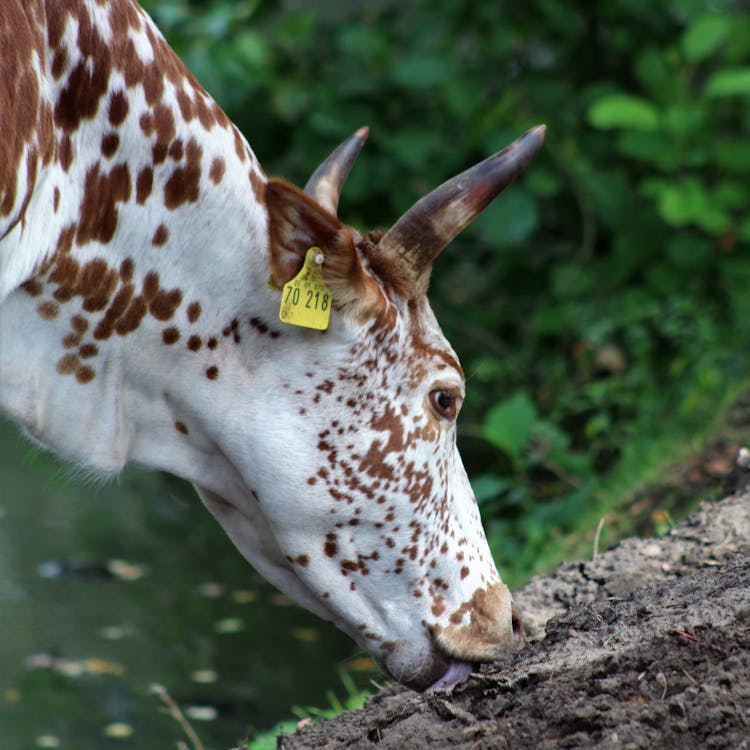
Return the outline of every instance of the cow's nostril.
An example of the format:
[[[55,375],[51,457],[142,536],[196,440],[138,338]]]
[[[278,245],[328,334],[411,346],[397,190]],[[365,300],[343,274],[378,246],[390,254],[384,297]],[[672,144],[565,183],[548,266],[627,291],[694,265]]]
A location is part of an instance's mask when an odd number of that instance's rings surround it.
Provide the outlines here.
[[[511,610],[512,633],[514,639],[521,639],[524,635],[524,630],[522,618],[520,612],[517,607],[513,603]]]

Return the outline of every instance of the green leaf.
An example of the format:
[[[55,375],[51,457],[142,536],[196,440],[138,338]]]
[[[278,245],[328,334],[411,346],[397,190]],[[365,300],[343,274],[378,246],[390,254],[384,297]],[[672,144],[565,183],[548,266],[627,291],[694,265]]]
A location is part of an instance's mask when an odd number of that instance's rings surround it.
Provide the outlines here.
[[[700,62],[715,52],[726,38],[730,30],[730,18],[725,15],[703,15],[694,20],[686,30],[681,41],[682,51],[688,61],[695,63]]]
[[[420,88],[436,86],[450,76],[450,65],[445,59],[437,58],[413,58],[398,61],[393,66],[391,70],[394,81],[408,88]]]
[[[511,486],[510,480],[504,477],[500,477],[490,474],[484,474],[471,479],[471,483],[477,503],[481,505],[486,502],[493,499],[506,490]]]
[[[659,111],[651,102],[642,98],[626,94],[611,94],[603,97],[594,102],[588,109],[588,120],[595,127],[599,129],[625,128],[635,130],[650,131],[657,130],[659,126]]]
[[[715,195],[708,190],[698,178],[690,177],[677,181],[654,179],[643,182],[643,193],[656,197],[659,213],[667,223],[679,227],[694,224],[710,234],[717,235],[727,231],[731,223],[729,216],[719,205]]]
[[[476,229],[487,243],[493,246],[508,246],[521,243],[536,229],[539,219],[535,197],[519,186],[514,186],[510,191],[488,206],[475,223]]]
[[[519,457],[532,434],[536,420],[536,407],[526,392],[519,392],[505,400],[494,405],[486,415],[483,425],[484,436],[488,441],[514,458]]]
[[[746,95],[750,94],[750,67],[740,67],[736,68],[730,68],[717,71],[707,82],[704,91],[706,96],[716,98]]]

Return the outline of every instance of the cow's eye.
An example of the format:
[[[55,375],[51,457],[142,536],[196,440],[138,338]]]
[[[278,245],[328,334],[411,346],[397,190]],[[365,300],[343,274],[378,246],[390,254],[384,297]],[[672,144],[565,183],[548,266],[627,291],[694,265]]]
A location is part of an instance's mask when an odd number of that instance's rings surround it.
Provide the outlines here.
[[[430,405],[438,417],[448,420],[455,420],[460,404],[460,397],[458,393],[454,391],[446,389],[434,389],[429,395]]]

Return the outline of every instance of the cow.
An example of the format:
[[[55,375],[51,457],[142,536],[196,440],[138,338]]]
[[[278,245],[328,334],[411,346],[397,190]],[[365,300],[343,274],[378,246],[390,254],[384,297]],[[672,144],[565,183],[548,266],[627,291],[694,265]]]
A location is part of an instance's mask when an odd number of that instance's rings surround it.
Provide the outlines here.
[[[426,298],[431,264],[446,245],[525,168],[544,141],[544,126],[533,128],[507,148],[448,181],[415,204],[388,230],[359,233],[336,217],[340,191],[368,130],[360,129],[326,159],[303,189],[265,175],[244,137],[178,59],[148,16],[131,0],[4,0],[0,5],[0,408],[31,437],[77,465],[109,476],[131,462],[186,478],[246,559],[277,588],[354,639],[394,679],[418,691],[446,687],[465,679],[477,663],[494,659],[521,639],[521,620],[493,562],[469,481],[456,446],[456,421],[464,396],[464,376],[456,355],[442,334]],[[294,318],[311,301],[313,319]]]

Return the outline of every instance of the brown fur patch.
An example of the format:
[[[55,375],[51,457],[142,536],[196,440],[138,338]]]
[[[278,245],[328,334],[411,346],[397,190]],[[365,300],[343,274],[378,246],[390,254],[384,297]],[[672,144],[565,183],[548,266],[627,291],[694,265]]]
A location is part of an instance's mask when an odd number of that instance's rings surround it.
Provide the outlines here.
[[[119,90],[110,95],[108,114],[108,118],[111,125],[116,127],[122,124],[127,116],[129,109],[129,105],[126,97],[123,91]]]
[[[199,195],[199,185],[201,172],[200,165],[202,150],[195,140],[191,139],[186,148],[186,161],[185,165],[177,168],[173,171],[164,188],[164,204],[170,211],[187,202],[197,202]]]
[[[209,173],[209,177],[216,186],[221,182],[225,171],[225,163],[223,159],[217,156],[212,162]]]
[[[169,237],[169,231],[164,224],[160,224],[157,228],[153,236],[152,241],[153,246],[163,246],[167,241]]]
[[[138,174],[136,182],[136,201],[139,205],[143,205],[151,193],[153,184],[153,169],[150,167],[145,167]]]
[[[170,327],[163,330],[162,334],[163,342],[168,345],[172,345],[178,341],[180,337],[180,334],[177,328],[174,327]]]
[[[119,136],[115,133],[109,133],[102,139],[101,148],[102,155],[108,158],[112,158],[116,152],[119,146]]]
[[[105,244],[112,239],[117,225],[118,215],[117,203],[127,201],[131,194],[130,173],[127,164],[122,163],[113,167],[109,173],[103,174],[98,164],[89,169],[85,178],[83,198],[80,209],[80,220],[75,242],[83,246],[94,239]]]

